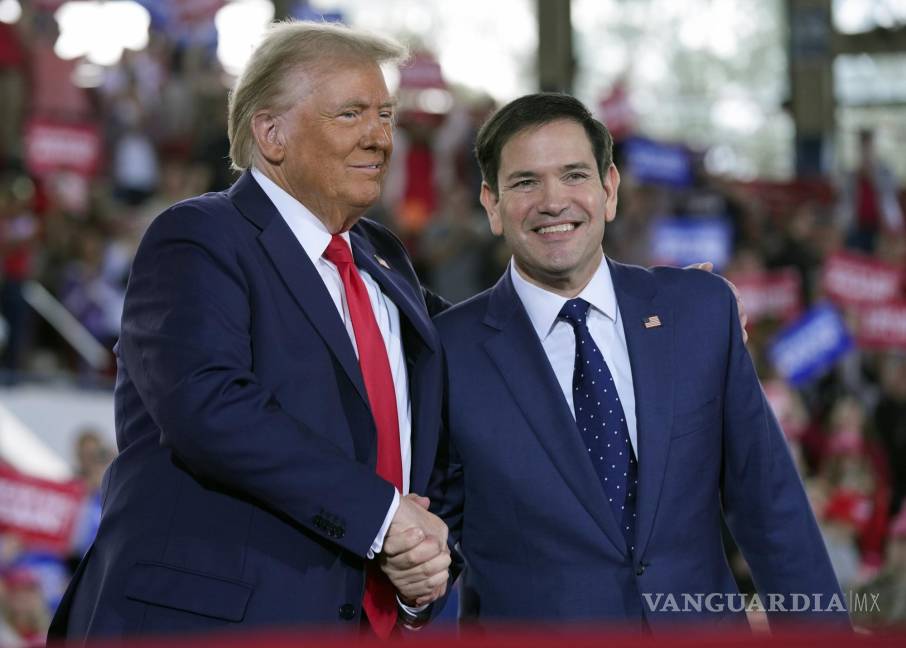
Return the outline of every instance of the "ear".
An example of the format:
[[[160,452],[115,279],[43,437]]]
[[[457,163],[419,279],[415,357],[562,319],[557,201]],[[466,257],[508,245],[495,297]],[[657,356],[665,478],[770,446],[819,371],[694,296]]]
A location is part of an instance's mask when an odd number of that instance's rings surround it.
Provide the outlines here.
[[[606,222],[612,222],[616,216],[618,194],[618,190],[620,182],[620,175],[615,165],[611,164],[607,170],[603,179],[603,183],[605,194],[605,216]]]
[[[253,114],[251,121],[252,130],[259,152],[266,161],[271,164],[278,164],[282,162],[285,156],[285,151],[280,131],[281,123],[280,118],[265,110]]]
[[[480,201],[487,214],[491,230],[494,235],[499,236],[503,234],[502,223],[499,212],[499,197],[490,187],[486,182],[482,182],[480,197]]]

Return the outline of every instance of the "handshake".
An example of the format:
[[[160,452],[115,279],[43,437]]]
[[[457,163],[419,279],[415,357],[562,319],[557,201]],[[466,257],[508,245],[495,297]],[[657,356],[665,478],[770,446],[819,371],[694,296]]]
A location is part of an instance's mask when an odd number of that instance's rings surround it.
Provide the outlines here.
[[[429,499],[414,494],[410,494],[400,498],[400,504],[394,516],[384,541],[382,553],[378,557],[380,566],[396,589],[402,602],[411,607],[420,607],[435,601],[445,594],[448,578],[448,569],[451,562],[450,550],[447,544],[448,528],[441,519],[428,511]]]

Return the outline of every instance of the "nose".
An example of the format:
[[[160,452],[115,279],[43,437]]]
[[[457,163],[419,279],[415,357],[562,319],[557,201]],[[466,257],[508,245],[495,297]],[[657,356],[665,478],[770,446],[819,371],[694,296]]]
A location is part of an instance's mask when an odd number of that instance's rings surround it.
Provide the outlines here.
[[[367,149],[374,149],[384,151],[389,151],[392,147],[392,127],[391,123],[377,115],[370,117],[363,122],[363,129],[362,136],[360,140],[360,147]]]
[[[550,216],[558,216],[568,209],[569,203],[565,188],[564,189],[559,182],[555,181],[547,181],[542,184],[542,192],[540,196],[540,201],[538,205],[538,211],[543,214]]]

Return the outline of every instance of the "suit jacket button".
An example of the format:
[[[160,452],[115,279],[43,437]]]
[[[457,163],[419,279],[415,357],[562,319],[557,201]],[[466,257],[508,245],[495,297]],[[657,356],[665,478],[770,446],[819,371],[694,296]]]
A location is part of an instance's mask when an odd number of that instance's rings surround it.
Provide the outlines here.
[[[356,608],[354,605],[346,603],[339,607],[339,617],[344,620],[351,620],[355,617],[356,613]]]

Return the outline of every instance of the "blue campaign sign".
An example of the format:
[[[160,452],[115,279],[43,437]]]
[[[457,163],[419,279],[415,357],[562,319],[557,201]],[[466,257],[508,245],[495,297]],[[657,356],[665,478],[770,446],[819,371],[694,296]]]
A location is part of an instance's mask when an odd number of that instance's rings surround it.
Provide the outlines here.
[[[794,323],[780,331],[772,341],[768,351],[771,361],[780,374],[793,386],[801,386],[826,374],[853,346],[853,340],[839,312],[831,304],[824,303],[813,307]]]
[[[683,216],[657,219],[653,224],[651,231],[651,246],[652,260],[656,263],[682,266],[705,261],[711,261],[717,270],[722,269],[731,259],[733,227],[726,217],[713,217]]]
[[[638,182],[665,185],[682,188],[691,186],[693,182],[693,172],[690,151],[684,146],[661,143],[639,137],[628,138],[624,144],[625,165]]]
[[[213,47],[217,45],[217,32],[215,24],[215,15],[226,4],[225,0],[136,0],[136,2],[146,8],[150,15],[152,28],[165,33],[171,39],[182,45],[195,45]]]
[[[304,20],[320,22],[331,22],[340,23],[344,22],[344,16],[342,11],[338,9],[323,11],[317,10],[309,6],[308,0],[299,0],[292,5],[289,12],[292,17],[298,20]]]

